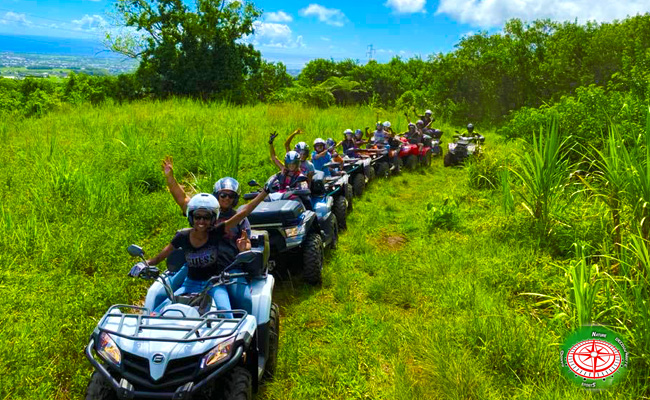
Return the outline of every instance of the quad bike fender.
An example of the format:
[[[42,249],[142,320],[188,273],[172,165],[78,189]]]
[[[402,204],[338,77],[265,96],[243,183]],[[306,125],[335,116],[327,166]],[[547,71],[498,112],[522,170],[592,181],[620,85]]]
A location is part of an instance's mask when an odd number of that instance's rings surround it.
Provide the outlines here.
[[[145,299],[144,307],[149,309],[151,311],[155,310],[162,302],[168,298],[163,285],[159,281],[155,281],[148,290]],[[168,273],[164,273],[162,277],[164,278],[174,291],[180,288],[187,275],[187,266],[183,265],[178,272],[172,274]]]
[[[330,195],[322,201],[317,202],[314,206],[314,212],[315,212],[318,219],[321,220],[326,217],[329,212],[331,211],[333,204],[333,199]]]
[[[420,150],[419,155],[420,157],[424,157],[427,153],[432,151],[431,147],[427,147],[425,146]]]
[[[257,324],[261,324],[268,323],[269,319],[272,302],[272,294],[275,282],[273,275],[269,274],[264,278],[253,279],[250,284],[252,301],[252,315],[256,318]]]
[[[314,224],[318,225],[317,218],[317,214],[313,211],[306,210],[302,216],[302,223],[298,226],[300,233],[295,236],[287,237],[285,232],[282,233],[285,237],[286,250],[290,249],[295,248],[301,245],[305,238],[312,228]]]

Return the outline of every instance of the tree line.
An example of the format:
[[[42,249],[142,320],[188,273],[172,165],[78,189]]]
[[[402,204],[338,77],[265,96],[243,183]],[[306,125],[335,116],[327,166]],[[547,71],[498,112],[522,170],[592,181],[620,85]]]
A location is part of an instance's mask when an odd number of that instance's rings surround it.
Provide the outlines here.
[[[527,136],[549,118],[549,110],[564,116],[565,127],[590,140],[602,132],[609,120],[632,124],[632,130],[640,130],[642,110],[648,102],[650,83],[650,13],[608,23],[556,22],[541,19],[530,23],[515,19],[508,21],[500,33],[481,32],[462,38],[451,52],[404,60],[397,56],[387,63],[370,62],[363,64],[351,59],[340,61],[318,59],[308,62],[296,79],[291,77],[283,64],[266,62],[248,40],[261,13],[253,4],[220,0],[196,0],[196,4],[188,5],[179,0],[117,0],[116,7],[119,24],[130,29],[106,39],[113,51],[141,60],[135,74],[113,77],[89,77],[74,74],[66,83],[56,84],[29,79],[22,82],[9,82],[0,78],[0,110],[35,115],[66,102],[132,101],[136,99],[178,96],[243,104],[259,102],[296,102],[321,107],[367,104],[378,107],[430,108],[438,118],[454,124],[476,123],[500,128],[508,138]]]

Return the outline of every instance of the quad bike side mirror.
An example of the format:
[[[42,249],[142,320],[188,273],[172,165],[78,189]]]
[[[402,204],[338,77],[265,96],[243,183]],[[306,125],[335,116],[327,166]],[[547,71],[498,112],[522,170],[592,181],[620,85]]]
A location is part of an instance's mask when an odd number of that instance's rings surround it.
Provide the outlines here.
[[[144,252],[141,247],[138,246],[134,244],[130,244],[132,245],[128,246],[127,251],[131,256],[136,257],[144,257]]]
[[[248,185],[252,187],[259,187],[260,185],[260,184],[256,182],[257,181],[253,179],[248,182]]]

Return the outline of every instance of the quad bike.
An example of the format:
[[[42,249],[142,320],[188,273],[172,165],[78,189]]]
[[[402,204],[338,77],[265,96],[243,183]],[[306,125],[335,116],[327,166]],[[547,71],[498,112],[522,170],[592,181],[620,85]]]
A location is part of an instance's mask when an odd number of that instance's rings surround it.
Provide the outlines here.
[[[334,198],[330,196],[315,196],[311,199],[312,191],[308,189],[298,190],[277,190],[272,177],[269,183],[270,188],[277,191],[271,193],[248,217],[252,229],[266,231],[270,241],[270,249],[271,267],[278,265],[289,267],[295,267],[302,272],[303,279],[310,284],[315,285],[321,282],[324,252],[325,247],[335,248],[338,241],[339,226],[334,210]],[[312,188],[317,190],[324,190],[323,173],[316,173],[312,181]],[[259,192],[244,193],[244,199],[250,200],[256,196]],[[254,180],[249,182],[250,187],[260,187]],[[344,203],[343,210],[348,206]]]
[[[447,167],[462,164],[468,158],[472,156],[476,157],[481,154],[481,144],[484,144],[485,139],[482,135],[468,136],[461,136],[456,130],[457,134],[453,136],[455,140],[453,143],[449,143],[448,146],[449,151],[444,157],[444,166]]]
[[[367,183],[371,180],[371,176],[368,173],[369,170],[374,170],[371,165],[371,161],[370,157],[362,157],[360,158],[355,158],[347,157],[343,158],[343,164],[341,168],[348,174],[354,196],[359,197],[363,194]]]
[[[443,150],[442,145],[443,143],[441,139],[443,132],[438,129],[427,129],[425,135],[424,143],[430,147],[431,151],[433,157],[443,156]]]
[[[140,257],[145,262],[137,264],[129,275],[155,281],[148,292],[144,307],[125,305],[113,305],[101,319],[91,335],[85,354],[95,369],[87,388],[85,400],[150,399],[193,399],[216,398],[234,400],[250,399],[263,380],[272,377],[276,369],[280,318],[277,305],[272,302],[274,277],[267,273],[268,259],[268,238],[263,234],[255,237],[253,249],[238,254],[234,262],[220,274],[212,277],[205,289],[198,293],[175,295],[174,291],[182,285],[187,266],[174,273],[171,267],[164,273],[146,263],[142,249],[134,245],[128,247],[130,255]],[[243,288],[250,291],[251,297],[246,308],[234,310],[218,310],[208,291],[216,286],[232,284],[233,279],[244,277],[251,281]],[[174,257],[184,264],[184,255]],[[228,272],[235,268],[243,272]]]
[[[432,153],[430,145],[430,139],[425,142],[421,148],[416,144],[410,142],[406,137],[399,137],[400,144],[399,157],[403,162],[407,169],[414,170],[420,163],[424,166],[429,166],[431,163]]]
[[[353,211],[353,193],[352,188],[349,183],[349,176],[345,171],[341,170],[341,164],[338,162],[330,162],[324,165],[325,168],[330,168],[332,175],[326,178],[322,172],[317,171],[312,179],[312,186],[311,190],[312,202],[315,208],[317,202],[321,202],[327,197],[333,197],[333,202],[332,211],[336,217],[339,230],[347,230],[347,214]]]

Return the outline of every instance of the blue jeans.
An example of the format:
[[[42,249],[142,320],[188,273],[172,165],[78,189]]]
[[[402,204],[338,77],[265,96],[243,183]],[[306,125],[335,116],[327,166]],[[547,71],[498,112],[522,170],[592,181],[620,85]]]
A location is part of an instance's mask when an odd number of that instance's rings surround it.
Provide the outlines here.
[[[226,286],[229,295],[232,302],[232,306],[236,309],[241,309],[247,311],[248,313],[252,313],[252,303],[251,288],[246,278],[243,277],[233,278],[234,283],[230,285]],[[233,269],[228,272],[235,273],[239,273],[244,271],[237,269]]]
[[[212,287],[208,293],[213,298],[213,307],[216,306],[217,310],[230,310],[232,309],[227,289],[223,285]],[[210,283],[207,281],[200,281],[186,278],[180,288],[175,291],[175,295],[179,295],[189,293],[199,293]],[[166,299],[157,309],[161,309],[170,303],[170,299]],[[223,318],[233,318],[232,313],[224,313]]]

